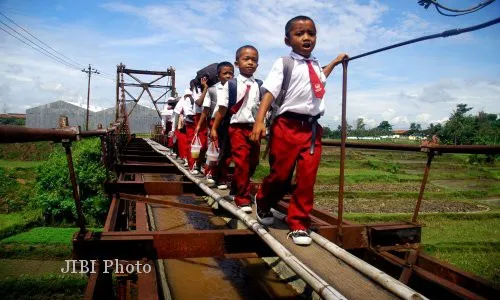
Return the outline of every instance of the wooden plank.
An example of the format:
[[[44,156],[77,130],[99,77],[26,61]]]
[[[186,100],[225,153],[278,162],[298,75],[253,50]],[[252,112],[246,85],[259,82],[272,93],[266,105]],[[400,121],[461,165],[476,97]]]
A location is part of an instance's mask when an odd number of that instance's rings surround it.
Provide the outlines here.
[[[326,250],[314,243],[307,247],[301,247],[294,244],[291,239],[286,238],[289,230],[287,225],[275,219],[275,224],[269,228],[270,234],[289,250],[295,256],[312,270],[322,277],[325,281],[329,283],[342,294],[349,299],[398,299],[398,297],[380,286],[331,254]]]

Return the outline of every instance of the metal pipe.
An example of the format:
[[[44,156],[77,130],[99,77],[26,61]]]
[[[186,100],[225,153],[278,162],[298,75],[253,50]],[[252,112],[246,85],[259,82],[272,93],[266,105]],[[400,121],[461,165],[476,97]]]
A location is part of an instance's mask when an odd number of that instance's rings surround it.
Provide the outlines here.
[[[84,234],[86,231],[85,225],[85,221],[83,213],[82,205],[79,193],[79,188],[76,180],[76,176],[74,170],[73,162],[72,158],[71,143],[70,141],[63,141],[63,146],[65,150],[68,163],[68,168],[73,192],[73,196],[75,200],[75,204],[77,213],[77,224],[80,228],[80,234]]]
[[[418,213],[420,209],[421,204],[427,181],[429,172],[430,172],[431,163],[434,156],[434,153],[435,152],[431,151],[427,153],[427,157],[428,157],[424,172],[423,178],[422,180],[420,189],[419,194],[412,218],[412,222],[416,222],[417,221]]]
[[[346,147],[347,130],[346,109],[347,78],[347,69],[348,61],[342,61],[343,71],[342,98],[342,123],[341,144],[340,159],[339,182],[338,209],[337,216],[338,214],[337,225],[338,232],[337,237],[337,242],[342,243],[343,234],[342,229],[343,210],[344,210],[343,204],[344,196],[344,173],[345,169]]]
[[[63,140],[68,140],[73,141],[77,140],[77,132],[78,130],[73,127],[67,127],[64,129],[49,129],[29,128],[18,126],[0,125],[0,143],[34,142],[37,141],[50,141],[59,142]]]
[[[404,151],[423,152],[432,151],[442,153],[459,153],[482,154],[496,154],[500,153],[500,145],[428,145],[424,146],[416,145],[394,144],[384,143],[375,143],[353,142],[346,142],[346,147],[349,148],[372,149],[377,150],[395,150]],[[337,147],[342,145],[340,141],[322,141],[322,146],[333,146]]]
[[[385,288],[403,299],[427,299],[426,297],[420,294],[399,281],[380,270],[351,254],[322,236],[316,233],[312,232],[311,237],[314,241],[316,243],[335,256],[348,264],[352,267],[378,283]]]
[[[343,295],[325,281],[305,265],[274,238],[267,231],[262,225],[246,213],[237,208],[234,204],[230,203],[199,180],[201,179],[195,177],[175,161],[166,155],[166,148],[151,140],[145,139],[157,152],[166,156],[172,163],[178,167],[181,172],[201,188],[205,193],[216,201],[222,207],[237,217],[261,237],[265,243],[296,273],[307,283],[324,299],[346,299]]]

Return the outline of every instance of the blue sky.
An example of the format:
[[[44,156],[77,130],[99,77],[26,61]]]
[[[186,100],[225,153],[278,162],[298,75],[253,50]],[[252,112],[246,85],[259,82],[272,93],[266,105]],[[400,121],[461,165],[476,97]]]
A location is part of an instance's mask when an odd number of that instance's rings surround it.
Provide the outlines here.
[[[416,0],[368,1],[297,0],[277,1],[266,0],[206,1],[21,1],[1,0],[0,11],[43,41],[83,66],[90,64],[103,73],[92,78],[91,104],[101,107],[115,106],[115,84],[111,79],[116,71],[116,65],[122,62],[130,69],[164,70],[169,66],[176,67],[177,90],[182,91],[198,69],[211,63],[226,60],[233,62],[235,50],[241,45],[252,44],[259,49],[261,61],[255,77],[264,79],[275,59],[290,52],[283,41],[285,22],[298,14],[308,15],[315,20],[318,31],[318,39],[314,55],[325,65],[342,51],[354,55],[394,43],[454,28],[461,28],[482,23],[500,16],[500,0],[473,14],[457,17],[444,17],[431,8],[426,10],[419,6]],[[445,121],[458,103],[465,103],[474,108],[473,113],[483,110],[490,113],[500,113],[500,24],[482,30],[450,38],[427,41],[352,61],[349,65],[347,118],[350,124],[362,116],[370,128],[387,119],[396,128],[407,128],[411,122],[420,123],[425,128],[428,124]],[[28,47],[0,30],[0,110],[11,112],[23,112],[27,108],[61,99],[86,104],[87,83],[86,74],[57,63]],[[328,109],[320,122],[335,127],[339,124],[341,105],[341,70],[339,67],[328,79],[326,100]],[[470,7],[479,1],[460,1],[439,1],[454,7]],[[0,15],[0,20],[14,27],[7,19]],[[144,96],[141,104],[150,105]],[[0,28],[8,29],[1,23]]]

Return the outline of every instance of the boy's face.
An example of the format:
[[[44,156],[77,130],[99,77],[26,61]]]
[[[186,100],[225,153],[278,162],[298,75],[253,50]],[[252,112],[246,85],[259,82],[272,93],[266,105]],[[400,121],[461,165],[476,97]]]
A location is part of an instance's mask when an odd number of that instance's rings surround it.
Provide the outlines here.
[[[244,48],[241,52],[241,53],[238,59],[235,63],[235,64],[239,69],[240,74],[244,76],[249,77],[253,75],[257,68],[258,64],[258,55],[257,51],[251,48]]]
[[[221,68],[219,74],[218,74],[221,84],[225,84],[228,81],[233,78],[234,74],[234,68],[233,68],[229,66],[225,66]]]
[[[292,48],[294,52],[301,55],[305,57],[309,57],[315,46],[316,40],[316,30],[315,26],[313,22],[309,20],[299,20],[294,22],[290,31],[289,36],[291,37],[285,37],[285,43]]]

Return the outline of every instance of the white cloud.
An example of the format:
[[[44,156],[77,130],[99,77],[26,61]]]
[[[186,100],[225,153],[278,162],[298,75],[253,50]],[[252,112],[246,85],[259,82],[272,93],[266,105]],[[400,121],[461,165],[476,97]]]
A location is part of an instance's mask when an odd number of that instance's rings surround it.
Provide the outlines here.
[[[415,121],[418,122],[426,122],[426,124],[429,119],[430,119],[431,115],[428,113],[420,113],[422,114],[418,114],[415,118]]]

